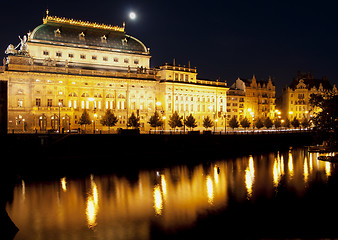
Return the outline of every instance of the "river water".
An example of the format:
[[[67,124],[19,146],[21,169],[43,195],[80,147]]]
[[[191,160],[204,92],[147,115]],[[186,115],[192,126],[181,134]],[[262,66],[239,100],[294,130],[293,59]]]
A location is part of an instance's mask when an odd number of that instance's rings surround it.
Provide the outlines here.
[[[34,181],[22,178],[14,187],[13,199],[6,206],[8,214],[20,230],[15,236],[16,240],[61,239],[180,239],[185,239],[222,236],[229,239],[244,238],[331,238],[338,237],[338,231],[336,218],[338,213],[338,171],[335,164],[317,160],[318,153],[309,153],[306,149],[300,148],[285,151],[209,161],[198,165],[180,165],[167,168],[142,170],[128,174],[91,175],[80,177],[62,177],[54,180]]]

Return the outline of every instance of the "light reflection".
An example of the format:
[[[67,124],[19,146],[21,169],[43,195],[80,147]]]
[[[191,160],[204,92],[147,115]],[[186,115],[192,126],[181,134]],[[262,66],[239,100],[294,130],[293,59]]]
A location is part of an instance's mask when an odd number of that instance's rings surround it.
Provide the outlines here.
[[[92,174],[90,177],[91,186],[91,190],[88,194],[87,200],[86,213],[88,225],[88,228],[93,229],[97,225],[96,218],[98,211],[98,195],[97,186],[94,180],[94,178]]]
[[[284,160],[282,155],[281,157],[278,151],[277,156],[274,160],[273,171],[273,182],[275,187],[278,187],[278,185],[280,181],[281,177],[284,173]]]
[[[325,162],[325,171],[327,176],[330,176],[331,174],[331,163],[329,162]]]
[[[61,186],[63,191],[66,192],[67,190],[66,181],[66,177],[64,177],[60,179]]]
[[[210,176],[207,176],[206,182],[207,190],[208,199],[208,203],[212,205],[213,204],[214,194],[213,184],[212,180]]]
[[[249,159],[249,164],[246,170],[245,171],[245,182],[247,190],[248,196],[249,199],[252,195],[252,189],[254,181],[255,173],[254,167],[253,158],[251,155]]]
[[[336,169],[330,162],[316,161],[317,153],[305,153],[293,148],[292,151],[267,155],[242,157],[215,162],[211,165],[203,164],[192,166],[178,166],[162,169],[156,172],[143,170],[131,178],[114,175],[95,176],[91,175],[89,179],[72,179],[60,178],[51,184],[39,183],[39,184],[22,181],[15,187],[13,201],[8,209],[8,213],[20,228],[20,232],[34,228],[43,231],[47,229],[58,229],[58,234],[66,229],[76,235],[76,229],[90,229],[94,232],[102,234],[102,239],[126,238],[132,233],[140,239],[148,239],[151,231],[151,222],[155,217],[159,225],[167,229],[190,226],[196,222],[200,215],[211,210],[225,209],[228,205],[228,201],[241,201],[265,196],[270,197],[275,193],[276,187],[288,189],[297,192],[297,196],[303,196],[313,181],[327,181],[327,176],[334,175]],[[35,235],[30,239],[48,239],[48,237]],[[61,197],[57,193],[63,190],[68,192]],[[33,225],[31,220],[33,216],[36,220]],[[281,178],[286,180],[281,185]],[[139,225],[142,221],[142,229]],[[36,234],[42,234],[38,230]]]
[[[162,191],[163,193],[165,199],[167,195],[167,189],[165,175],[164,176],[162,173],[161,178]]]
[[[158,185],[157,184],[154,188],[153,194],[154,200],[154,207],[156,215],[160,215],[162,214],[163,202],[161,192],[160,186]]]
[[[215,165],[214,168],[214,179],[216,186],[219,182],[219,176],[218,175],[219,169],[217,165]]]
[[[294,169],[293,168],[293,159],[292,154],[290,149],[289,153],[288,166],[288,168],[290,176],[290,178],[292,178]]]
[[[308,169],[307,158],[305,155],[304,162],[304,182],[306,183],[308,180],[309,173]]]

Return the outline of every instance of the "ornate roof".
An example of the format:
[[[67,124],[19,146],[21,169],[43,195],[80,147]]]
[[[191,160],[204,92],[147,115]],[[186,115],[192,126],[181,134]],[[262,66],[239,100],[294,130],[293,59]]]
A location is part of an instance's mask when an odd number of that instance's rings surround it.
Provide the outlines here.
[[[139,40],[125,33],[125,26],[121,27],[89,22],[85,21],[49,16],[47,15],[43,20],[43,24],[35,28],[31,34],[29,40],[31,42],[42,42],[52,44],[69,45],[71,46],[78,45],[102,48],[107,48],[110,50],[115,50],[125,52],[148,54],[148,50],[144,44]]]

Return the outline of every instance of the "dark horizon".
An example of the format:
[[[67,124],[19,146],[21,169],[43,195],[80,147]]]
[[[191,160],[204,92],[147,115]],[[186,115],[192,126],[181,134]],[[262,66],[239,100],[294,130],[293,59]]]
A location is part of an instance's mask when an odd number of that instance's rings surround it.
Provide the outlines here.
[[[309,70],[315,78],[320,79],[324,76],[328,78],[332,85],[338,83],[337,57],[338,53],[338,33],[336,29],[338,18],[335,12],[338,3],[334,2],[296,1],[271,2],[267,1],[254,2],[248,1],[230,1],[224,2],[212,1],[207,4],[203,2],[181,1],[160,2],[154,1],[102,1],[97,3],[78,1],[37,1],[31,2],[19,0],[14,2],[9,0],[2,3],[2,13],[0,17],[0,24],[2,32],[2,37],[0,41],[0,57],[5,57],[4,52],[9,44],[17,45],[19,41],[18,35],[22,36],[41,24],[48,7],[50,15],[121,26],[126,21],[126,33],[139,39],[150,49],[151,57],[151,67],[172,63],[174,58],[177,65],[188,65],[189,60],[192,67],[197,67],[198,78],[227,81],[229,87],[238,77],[250,80],[254,74],[257,80],[267,80],[270,75],[275,84],[277,97],[281,94],[283,88],[290,84],[297,75],[297,70],[306,74]],[[134,11],[137,16],[135,20],[129,19],[128,15],[130,11]]]

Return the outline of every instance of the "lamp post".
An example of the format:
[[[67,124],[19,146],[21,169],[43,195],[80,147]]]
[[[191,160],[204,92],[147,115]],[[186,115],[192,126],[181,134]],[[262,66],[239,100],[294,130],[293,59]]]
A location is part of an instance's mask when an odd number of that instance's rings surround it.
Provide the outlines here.
[[[61,133],[60,128],[61,125],[60,124],[61,117],[60,114],[60,110],[62,106],[62,102],[60,102],[58,103],[59,109],[58,123],[58,127],[59,135]]]

